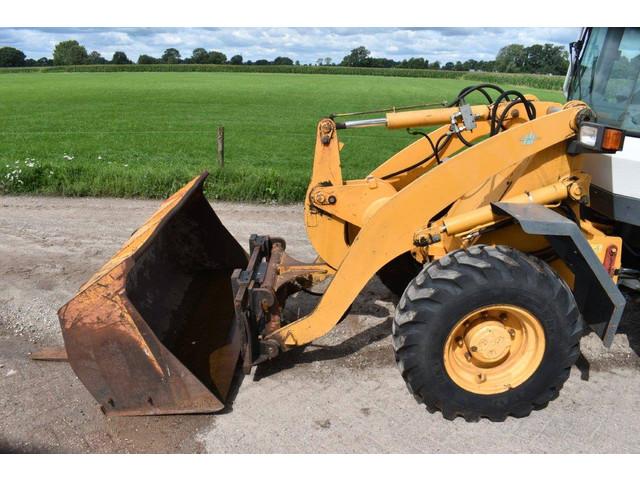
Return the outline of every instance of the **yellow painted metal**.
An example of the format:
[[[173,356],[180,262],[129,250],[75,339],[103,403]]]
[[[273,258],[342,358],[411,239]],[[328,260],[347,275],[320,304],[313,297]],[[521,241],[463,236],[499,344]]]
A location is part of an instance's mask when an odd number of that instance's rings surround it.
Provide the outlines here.
[[[387,128],[394,129],[448,124],[452,121],[452,117],[460,114],[460,107],[448,107],[450,108],[427,109],[397,112],[391,112],[386,114]],[[495,105],[470,105],[471,113],[477,121],[488,120]],[[525,113],[524,108],[521,104],[514,108],[510,109],[508,113],[509,119],[515,119],[524,118]],[[539,102],[535,96],[528,96],[529,99],[536,102],[537,108],[541,106],[540,112],[547,112],[547,107],[546,102]],[[496,116],[499,118],[509,102],[502,102],[497,107],[497,112]]]
[[[381,179],[391,175],[387,180],[396,190],[400,190],[424,173],[437,165],[434,158],[415,168],[409,168],[431,155],[433,150],[425,138],[421,138],[395,154],[385,162],[372,171],[369,175]],[[464,132],[464,138],[469,142],[473,142],[489,134],[489,122],[479,122],[476,129],[471,132]],[[442,151],[441,158],[448,158],[465,147],[458,138],[454,136]],[[440,137],[449,131],[449,124],[428,133],[430,139],[435,144]],[[397,175],[392,174],[406,169],[410,170]]]
[[[442,225],[443,231],[451,235],[453,235],[464,232],[476,226],[498,221],[502,217],[494,214],[490,205],[486,205],[475,210],[457,215],[453,216],[448,216],[443,220]],[[504,201],[512,203],[534,203],[544,205],[559,202],[569,196],[567,184],[562,182],[558,182],[551,185],[545,186],[529,192],[513,196],[505,196]]]
[[[426,139],[420,138],[391,157],[371,172],[370,175],[378,178],[382,178],[416,164],[432,153],[432,148]],[[391,184],[398,190],[409,184],[416,178],[435,166],[437,162],[433,159],[418,167],[388,179]],[[474,142],[489,134],[489,122],[485,119],[477,119],[477,127],[472,131],[463,131],[463,136],[469,142]],[[508,119],[505,123],[506,128],[525,122],[527,117],[523,106],[517,105],[511,110],[517,112],[516,116]],[[455,135],[442,153],[441,157],[446,158],[466,147]],[[561,104],[553,102],[541,102],[535,101],[536,109],[541,115],[548,111],[561,108]],[[434,145],[440,137],[449,131],[448,119],[445,125],[428,134]]]
[[[430,155],[432,150],[427,140],[422,138],[409,145],[375,169],[363,180],[353,180],[343,181],[341,173],[340,143],[334,122],[330,119],[323,119],[318,123],[312,176],[305,200],[305,224],[309,240],[320,257],[334,268],[338,268],[350,248],[349,233],[353,226],[362,227],[362,219],[374,212],[394,194],[437,165],[434,158],[414,168],[410,168]],[[467,142],[474,142],[489,134],[489,123],[483,113],[474,130],[462,132]],[[512,110],[512,115],[504,124],[505,128],[512,128],[527,122],[523,105],[516,105]],[[441,153],[441,158],[446,159],[465,149],[465,145],[454,135]],[[489,178],[484,184],[497,199],[507,190],[508,184],[502,189],[498,188],[495,178]],[[541,115],[548,111],[561,109],[561,105],[553,102],[536,102],[536,109]],[[449,124],[451,114],[459,109],[432,109],[421,112],[445,112],[432,114],[446,119]],[[434,144],[443,135],[450,131],[448,124],[428,134]],[[473,209],[480,205],[466,199],[466,209]],[[484,113],[490,107],[481,105],[477,110]],[[376,185],[377,190],[372,191],[364,187],[365,183],[369,187]],[[504,168],[516,176],[512,171],[515,167],[509,165]],[[328,202],[330,195],[336,199],[334,205]],[[453,209],[451,213],[465,210],[459,207]],[[498,108],[498,114],[505,107],[502,103]],[[470,192],[458,201],[464,202]],[[408,170],[398,175],[392,174],[402,170]]]
[[[520,123],[461,152],[424,173],[393,196],[363,225],[354,241],[346,250],[339,264],[328,263],[334,267],[339,267],[333,280],[314,311],[309,315],[283,327],[272,333],[269,337],[277,340],[284,348],[305,344],[326,333],[333,327],[367,282],[379,269],[392,259],[413,248],[413,233],[438,213],[476,187],[510,166],[515,166],[575,136],[575,117],[584,106],[576,105],[539,117],[532,121]],[[342,223],[342,237],[325,235],[324,241],[340,242],[346,237]],[[327,260],[324,254],[318,252],[323,259]],[[314,165],[314,179],[317,170]]]
[[[544,355],[546,343],[544,328],[538,319],[529,311],[516,305],[499,304],[480,308],[470,313],[456,323],[445,341],[443,356],[445,369],[450,378],[460,387],[475,394],[492,395],[502,393],[519,386],[531,377],[539,367]]]
[[[458,114],[460,110],[458,106],[449,108],[429,109],[400,112],[394,112],[386,114],[387,123],[387,127],[391,129],[419,127],[417,126],[441,125],[450,123],[452,116]],[[472,113],[477,120],[486,120],[490,116],[492,106],[486,105],[475,105],[471,107]]]
[[[397,190],[387,182],[370,176],[363,180],[346,181],[344,185],[334,186],[318,186],[310,191],[311,200],[316,208],[321,209],[323,213],[360,227],[363,225],[366,211],[377,201],[387,199],[395,195]]]

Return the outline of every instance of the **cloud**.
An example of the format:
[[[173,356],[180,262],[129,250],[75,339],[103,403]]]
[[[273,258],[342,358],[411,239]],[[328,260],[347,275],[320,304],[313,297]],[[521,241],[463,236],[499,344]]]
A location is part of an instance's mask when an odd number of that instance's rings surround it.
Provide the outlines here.
[[[225,52],[229,57],[240,53],[246,60],[269,59],[279,55],[287,56],[305,63],[313,63],[318,58],[330,57],[338,62],[353,48],[364,44],[375,56],[400,59],[419,55],[433,61],[463,61],[470,58],[487,60],[494,58],[500,48],[511,43],[531,44],[538,43],[551,43],[566,46],[578,36],[579,28],[481,28],[459,27],[381,28],[300,28],[68,28],[0,28],[0,46],[9,45],[23,50],[28,57],[37,58],[44,56],[51,57],[55,44],[66,39],[76,39],[90,51],[97,50],[109,59],[116,50],[121,50],[134,60],[141,54],[160,56],[167,47],[179,48],[184,58],[190,56],[193,49],[200,47]]]

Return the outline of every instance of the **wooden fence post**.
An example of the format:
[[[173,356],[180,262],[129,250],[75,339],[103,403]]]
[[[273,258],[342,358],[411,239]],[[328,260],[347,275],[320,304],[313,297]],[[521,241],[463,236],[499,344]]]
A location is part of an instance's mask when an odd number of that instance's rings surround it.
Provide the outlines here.
[[[217,129],[217,160],[220,168],[224,168],[224,127],[220,125]]]

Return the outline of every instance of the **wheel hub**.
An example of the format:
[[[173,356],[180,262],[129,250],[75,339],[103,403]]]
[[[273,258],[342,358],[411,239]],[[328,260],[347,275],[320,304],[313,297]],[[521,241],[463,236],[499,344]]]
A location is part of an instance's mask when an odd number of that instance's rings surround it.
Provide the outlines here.
[[[471,356],[482,364],[489,365],[502,361],[509,353],[511,345],[511,337],[507,329],[501,321],[491,320],[487,320],[478,323],[467,330],[464,341]]]
[[[516,387],[531,377],[541,363],[546,344],[544,331],[538,319],[525,309],[515,305],[501,304],[484,307],[470,313],[456,323],[445,342],[444,361],[447,374],[460,387],[474,393],[489,395],[504,392]]]

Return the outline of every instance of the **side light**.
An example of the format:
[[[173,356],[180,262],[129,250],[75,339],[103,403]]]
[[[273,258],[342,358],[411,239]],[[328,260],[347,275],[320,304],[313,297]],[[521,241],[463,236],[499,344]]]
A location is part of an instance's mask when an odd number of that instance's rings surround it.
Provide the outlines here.
[[[577,140],[580,145],[590,151],[612,153],[623,149],[625,135],[623,130],[618,129],[592,122],[585,122],[580,125]]]
[[[609,128],[605,128],[604,131],[602,141],[602,149],[605,150],[617,151],[621,150],[624,140],[624,133],[620,130]]]
[[[596,126],[588,124],[584,124],[580,126],[579,135],[579,142],[588,147],[596,147],[597,143],[598,132],[598,128]]]

